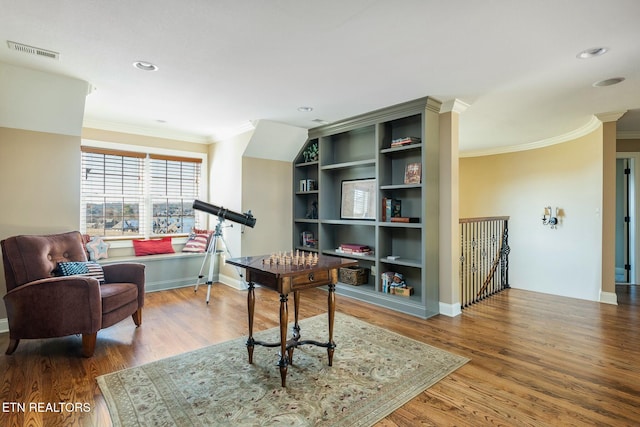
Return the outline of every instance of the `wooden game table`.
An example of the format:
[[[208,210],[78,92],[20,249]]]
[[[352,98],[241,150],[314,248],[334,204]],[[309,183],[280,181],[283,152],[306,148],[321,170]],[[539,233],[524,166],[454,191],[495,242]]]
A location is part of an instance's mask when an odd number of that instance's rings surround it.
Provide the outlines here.
[[[280,371],[282,387],[286,387],[286,378],[288,365],[292,362],[294,348],[300,345],[309,344],[327,348],[328,358],[328,365],[332,366],[334,350],[336,346],[333,340],[333,332],[335,309],[335,285],[338,281],[338,268],[357,265],[358,261],[331,256],[321,255],[298,251],[289,255],[287,261],[288,254],[277,254],[229,259],[225,262],[245,269],[247,282],[249,287],[247,301],[248,307],[248,320],[249,336],[246,343],[248,351],[249,363],[253,364],[253,351],[255,345],[270,347],[280,347],[280,358],[278,364]],[[310,340],[301,340],[298,321],[300,298],[300,291],[325,285],[328,285],[328,321],[329,337],[326,343]],[[280,293],[280,310],[279,314],[280,332],[280,343],[270,343],[258,341],[253,338],[253,326],[255,302],[255,283]],[[291,339],[287,341],[288,317],[288,296],[292,291],[294,296],[294,312],[295,322]]]

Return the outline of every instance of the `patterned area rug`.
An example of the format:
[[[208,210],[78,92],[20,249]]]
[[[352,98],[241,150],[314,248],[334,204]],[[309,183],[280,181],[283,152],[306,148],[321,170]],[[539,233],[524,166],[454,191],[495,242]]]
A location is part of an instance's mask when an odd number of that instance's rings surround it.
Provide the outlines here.
[[[327,366],[327,353],[325,348],[308,345],[298,347],[293,353],[293,364],[288,367],[287,387],[282,389],[277,365],[278,348],[255,346],[254,363],[249,366],[244,337],[136,367],[98,377],[98,383],[106,400],[114,426],[270,426],[371,426],[467,362],[467,359],[402,336],[340,313],[336,313],[334,339],[337,345],[332,367]],[[300,321],[301,338],[326,342],[328,334],[326,314]],[[279,340],[278,328],[253,334],[257,340],[275,342]]]

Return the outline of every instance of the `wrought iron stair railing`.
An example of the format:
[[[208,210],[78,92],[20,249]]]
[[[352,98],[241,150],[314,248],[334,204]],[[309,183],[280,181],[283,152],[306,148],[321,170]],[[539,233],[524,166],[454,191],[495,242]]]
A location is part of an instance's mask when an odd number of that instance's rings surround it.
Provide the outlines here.
[[[510,250],[508,243],[508,223],[509,217],[502,216],[498,217],[466,218],[459,220],[460,226],[461,246],[460,267],[461,301],[462,309],[484,299],[505,289],[509,288],[508,257]]]

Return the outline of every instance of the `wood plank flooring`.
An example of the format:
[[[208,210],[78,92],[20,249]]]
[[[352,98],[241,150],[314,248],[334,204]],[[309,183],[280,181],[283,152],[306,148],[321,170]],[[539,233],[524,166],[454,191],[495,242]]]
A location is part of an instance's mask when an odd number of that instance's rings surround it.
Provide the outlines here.
[[[462,315],[454,318],[439,316],[423,320],[338,296],[337,310],[426,343],[471,358],[470,362],[381,421],[378,426],[522,426],[556,426],[565,425],[630,426],[640,424],[640,313],[636,286],[618,287],[620,304],[616,306],[511,289],[464,310]],[[214,284],[210,306],[205,305],[206,289],[185,288],[147,294],[142,326],[137,330],[130,319],[99,332],[95,357],[88,359],[80,358],[81,342],[79,337],[22,341],[13,356],[0,355],[0,426],[107,426],[111,424],[106,406],[95,380],[96,376],[149,362],[241,336],[246,336],[246,292]],[[279,299],[275,292],[257,288],[255,330],[277,326]],[[301,318],[325,313],[326,291],[310,289],[302,294]],[[0,335],[0,349],[3,353],[9,340],[7,333]],[[58,402],[70,402],[78,406],[72,411]]]

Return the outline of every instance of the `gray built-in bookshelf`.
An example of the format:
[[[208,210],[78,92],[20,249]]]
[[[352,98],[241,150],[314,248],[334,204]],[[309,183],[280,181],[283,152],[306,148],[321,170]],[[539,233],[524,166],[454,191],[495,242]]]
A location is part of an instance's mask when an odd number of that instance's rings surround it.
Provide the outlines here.
[[[439,165],[439,101],[426,97],[311,129],[306,143],[294,161],[293,222],[294,248],[323,254],[357,259],[360,266],[368,271],[368,282],[357,285],[339,283],[336,287],[337,293],[413,315],[425,318],[439,313],[438,284]],[[375,192],[360,190],[346,202],[366,219],[359,219],[350,214],[345,219],[343,195],[343,183],[369,183],[375,178]],[[407,285],[413,287],[413,294],[409,296],[388,293],[383,286],[382,275],[386,272],[400,273]],[[344,244],[356,244],[370,247],[372,253],[362,254],[344,253],[336,251]],[[400,218],[391,221],[392,212],[383,207],[383,201],[400,205]],[[374,197],[376,204],[375,213],[366,213],[364,207]],[[411,178],[406,178],[408,164],[412,173]],[[416,167],[419,174],[417,180],[415,175]]]

